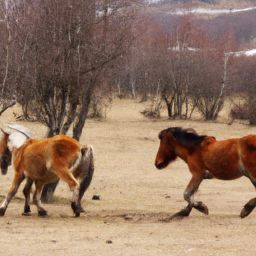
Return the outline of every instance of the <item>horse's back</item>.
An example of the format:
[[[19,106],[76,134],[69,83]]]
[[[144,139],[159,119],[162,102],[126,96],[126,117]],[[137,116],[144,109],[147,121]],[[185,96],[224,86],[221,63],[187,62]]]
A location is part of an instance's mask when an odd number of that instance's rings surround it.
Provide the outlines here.
[[[239,139],[227,139],[229,140],[216,141],[210,140],[210,143],[203,148],[202,156],[203,154],[203,162],[205,163],[205,167],[212,173],[215,178],[227,180],[234,179],[241,177],[239,162],[239,151],[238,147],[239,143]]]
[[[74,139],[64,135],[58,135],[53,137],[45,139],[35,140],[29,140],[23,147],[19,149],[19,161],[21,161],[25,169],[36,169],[43,171],[49,167],[54,162],[58,164],[65,165],[71,165],[73,161],[74,161],[79,157],[80,151],[80,146],[79,142]]]
[[[249,169],[253,172],[256,178],[256,135],[249,135],[241,138],[235,138],[218,141],[209,140],[211,141],[204,149],[203,157],[205,164],[210,171],[216,178],[223,179],[235,179],[241,177],[243,173],[243,168]]]
[[[80,150],[80,146],[79,142],[72,138],[68,136],[64,135],[58,135],[53,137],[45,139],[35,140],[31,140],[27,142],[24,149],[26,154],[41,155],[46,155],[44,156],[55,154],[53,155],[57,155],[61,157],[67,157],[67,155],[78,152]]]

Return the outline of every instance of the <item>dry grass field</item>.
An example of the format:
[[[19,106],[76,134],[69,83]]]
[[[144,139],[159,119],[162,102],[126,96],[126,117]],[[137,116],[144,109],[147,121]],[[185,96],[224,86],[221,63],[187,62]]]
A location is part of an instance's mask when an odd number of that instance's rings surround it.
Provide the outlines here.
[[[87,212],[79,218],[73,218],[69,203],[70,193],[66,184],[61,183],[56,192],[56,202],[45,206],[49,214],[47,218],[39,218],[36,213],[36,208],[32,207],[33,214],[30,218],[21,216],[24,200],[20,190],[15,199],[10,204],[5,216],[0,218],[0,255],[8,256],[15,255],[52,255],[125,256],[169,256],[232,255],[253,256],[256,251],[254,246],[256,231],[256,210],[248,218],[241,220],[238,216],[243,205],[251,198],[255,196],[255,190],[248,180],[244,178],[234,181],[228,181],[208,180],[203,182],[196,196],[209,206],[210,216],[204,216],[198,212],[193,211],[189,218],[179,221],[163,222],[164,219],[185,206],[183,199],[183,191],[190,178],[187,167],[180,159],[164,170],[156,170],[153,163],[159,144],[157,136],[160,130],[170,126],[194,127],[199,133],[213,135],[220,139],[241,136],[251,133],[256,133],[256,128],[236,123],[230,126],[220,122],[216,123],[195,121],[170,121],[165,118],[156,121],[145,119],[139,112],[145,106],[130,100],[116,100],[113,105],[106,121],[88,121],[81,142],[93,144],[95,150],[96,170],[92,184],[87,193],[83,202]],[[0,176],[0,195],[2,200],[10,185],[13,173],[11,167],[7,176]],[[21,122],[33,131],[36,137],[42,137],[45,133],[45,129],[41,124]],[[12,110],[0,117],[0,125],[13,120]],[[101,200],[97,201],[90,200],[94,194],[100,195]]]

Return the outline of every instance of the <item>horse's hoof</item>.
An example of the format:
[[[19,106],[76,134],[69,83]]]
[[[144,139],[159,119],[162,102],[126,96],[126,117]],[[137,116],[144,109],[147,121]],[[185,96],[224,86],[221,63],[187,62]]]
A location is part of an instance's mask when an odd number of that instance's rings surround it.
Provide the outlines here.
[[[0,216],[4,216],[5,214],[6,208],[0,208]]]
[[[80,207],[80,213],[85,213],[85,209],[81,206]]]
[[[75,215],[75,217],[79,217],[80,215],[81,209],[82,207],[81,206],[76,204],[75,202],[71,202],[71,207]]]
[[[29,205],[26,205],[24,208],[24,212],[21,214],[24,216],[31,216],[31,210]]]
[[[80,211],[76,211],[78,212],[75,212],[75,217],[80,217]]]
[[[31,216],[31,212],[24,212],[23,211],[22,216]]]
[[[240,217],[243,218],[247,217],[252,211],[255,207],[254,205],[245,205],[240,214]]]
[[[77,208],[75,202],[71,202],[71,207],[74,213],[75,213]]]
[[[195,206],[193,206],[195,209],[205,214],[206,215],[210,214],[209,213],[208,207],[203,203],[201,202],[197,202],[199,203]]]
[[[47,211],[43,209],[40,209],[38,212],[38,216],[43,217],[47,216]]]
[[[181,219],[185,217],[188,217],[189,216],[192,209],[192,207],[188,206],[187,207],[176,213],[169,218],[171,220],[177,219]]]
[[[190,215],[186,213],[186,214],[178,212],[178,213],[172,215],[171,217],[166,219],[167,222],[169,218],[169,220],[169,221],[174,220],[179,220],[189,216]]]

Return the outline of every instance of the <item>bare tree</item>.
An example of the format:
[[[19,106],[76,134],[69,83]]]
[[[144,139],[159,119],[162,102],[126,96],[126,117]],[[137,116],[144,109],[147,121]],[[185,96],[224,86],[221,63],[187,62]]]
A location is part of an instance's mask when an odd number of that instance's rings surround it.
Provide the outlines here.
[[[1,56],[0,72],[0,115],[16,103],[12,77],[10,76],[11,70],[10,72],[11,60],[12,34],[10,24],[11,1],[3,0],[0,4],[0,58]]]
[[[200,49],[194,57],[194,63],[192,67],[193,73],[193,90],[191,93],[193,101],[205,120],[213,120],[217,119],[219,113],[223,106],[228,87],[229,82],[231,74],[231,70],[229,64],[232,58],[229,54],[230,51],[234,49],[235,46],[233,36],[230,34],[224,35],[222,39],[218,40],[213,40],[206,36],[202,42],[203,43]]]
[[[233,86],[233,90],[240,99],[242,99],[242,107],[240,111],[243,115],[237,117],[247,118],[252,126],[256,124],[256,75],[255,71],[256,65],[256,56],[242,56],[234,58],[234,64],[236,72],[235,79]]]
[[[69,0],[63,1],[37,1],[33,3],[24,0],[18,18],[20,39],[26,43],[26,51],[21,70],[24,78],[24,86],[19,89],[23,95],[27,93],[29,97],[23,96],[27,101],[20,100],[37,119],[45,124],[49,129],[48,136],[67,132],[73,123],[73,137],[79,140],[87,117],[94,89],[99,85],[101,76],[112,62],[122,55],[131,38],[129,31],[131,25],[130,12],[126,1],[73,1]],[[119,32],[115,29],[119,26]],[[28,79],[29,75],[32,79]]]
[[[81,0],[60,0],[54,1],[50,0],[40,1],[21,0],[14,5],[10,22],[11,29],[15,38],[13,48],[13,59],[17,68],[16,73],[16,80],[20,85],[16,87],[18,100],[26,114],[48,126],[48,137],[58,134],[65,134],[72,126],[73,137],[79,140],[88,115],[92,100],[96,96],[95,89],[102,84],[102,78],[114,61],[124,54],[132,39],[131,32],[132,20],[131,18],[134,14],[133,1],[106,0],[102,1],[92,0],[85,1]]]

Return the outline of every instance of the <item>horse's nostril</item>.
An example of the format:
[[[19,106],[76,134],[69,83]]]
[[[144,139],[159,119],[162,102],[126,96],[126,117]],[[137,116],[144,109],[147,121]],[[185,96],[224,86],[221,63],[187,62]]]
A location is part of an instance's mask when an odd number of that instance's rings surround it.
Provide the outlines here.
[[[155,165],[157,169],[162,169],[166,167],[167,165],[167,163],[163,161],[159,162],[155,162]]]
[[[156,169],[157,167],[158,169],[161,168],[161,162],[155,162]]]
[[[1,173],[2,175],[6,175],[7,173],[7,169],[1,169]]]

